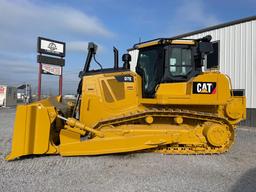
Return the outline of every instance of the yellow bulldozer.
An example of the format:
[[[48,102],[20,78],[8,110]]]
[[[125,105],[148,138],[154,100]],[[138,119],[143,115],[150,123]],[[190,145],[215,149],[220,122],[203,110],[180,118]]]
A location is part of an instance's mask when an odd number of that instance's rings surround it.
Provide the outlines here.
[[[246,103],[245,96],[240,91],[232,89],[231,82],[228,76],[221,73],[217,70],[202,71],[205,56],[213,51],[210,35],[202,38],[189,40],[179,39],[161,38],[133,45],[138,51],[136,73],[130,70],[131,55],[127,54],[122,55],[123,66],[119,68],[117,51],[115,51],[115,60],[113,68],[103,69],[101,64],[95,58],[97,47],[94,43],[89,43],[87,58],[83,70],[79,73],[80,81],[77,91],[77,99],[72,103],[64,103],[60,95],[26,105],[19,105],[17,109],[12,142],[12,151],[5,159],[12,160],[26,155],[58,154],[66,156],[97,155],[145,151],[150,152],[157,152],[165,154],[216,154],[225,152],[229,150],[234,141],[236,125],[246,118]],[[93,60],[100,65],[100,69],[91,70],[90,65]]]

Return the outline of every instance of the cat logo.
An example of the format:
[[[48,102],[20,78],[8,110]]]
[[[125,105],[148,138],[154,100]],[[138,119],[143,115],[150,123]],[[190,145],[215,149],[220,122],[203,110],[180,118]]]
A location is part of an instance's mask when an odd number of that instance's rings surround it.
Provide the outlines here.
[[[216,92],[216,82],[193,82],[193,94],[215,94]]]

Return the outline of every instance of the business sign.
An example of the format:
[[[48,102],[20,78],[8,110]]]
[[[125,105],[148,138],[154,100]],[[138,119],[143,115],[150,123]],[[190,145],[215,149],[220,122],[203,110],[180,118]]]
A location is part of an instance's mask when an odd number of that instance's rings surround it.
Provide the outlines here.
[[[65,42],[63,42],[46,38],[40,37],[38,37],[37,42],[37,50],[38,54],[37,57],[37,61],[39,65],[38,87],[38,100],[40,100],[41,94],[41,88],[42,74],[45,74],[59,76],[59,95],[62,95],[62,83],[63,79],[62,68],[65,64],[65,58],[64,60],[65,54]]]
[[[62,68],[61,66],[53,65],[46,64],[42,64],[42,73],[45,74],[60,76],[62,75]]]
[[[38,37],[38,53],[52,55],[61,57],[65,57],[65,43],[63,42],[58,41],[45,38],[41,37]]]

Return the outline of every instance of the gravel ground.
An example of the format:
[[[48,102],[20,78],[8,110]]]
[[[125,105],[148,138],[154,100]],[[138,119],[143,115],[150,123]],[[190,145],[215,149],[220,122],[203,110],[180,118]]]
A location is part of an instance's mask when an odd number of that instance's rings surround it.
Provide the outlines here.
[[[200,155],[196,156],[178,155],[163,155],[155,153],[137,153],[121,155],[114,155],[91,157],[75,157],[43,156],[7,162],[3,159],[10,150],[11,146],[12,129],[15,113],[15,109],[0,109],[0,191],[95,191],[189,191],[245,191],[256,191],[256,128],[239,127],[236,141],[229,153],[219,155],[205,156]]]

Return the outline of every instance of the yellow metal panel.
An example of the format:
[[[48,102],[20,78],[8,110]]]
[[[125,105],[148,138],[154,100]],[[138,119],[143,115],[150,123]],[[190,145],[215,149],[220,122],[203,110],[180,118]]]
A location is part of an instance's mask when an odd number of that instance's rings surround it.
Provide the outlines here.
[[[157,90],[156,97],[158,98],[168,96],[168,97],[185,96],[187,95],[187,83],[162,83],[164,84],[160,84]]]
[[[193,40],[173,40],[172,39],[171,44],[176,44],[189,45],[195,45],[195,41]]]
[[[152,41],[150,42],[137,45],[136,48],[139,49],[152,46],[157,45],[159,44],[159,40],[155,41]]]
[[[24,149],[25,145],[24,140],[26,136],[26,120],[25,122],[27,110],[26,106],[17,106],[15,124],[14,122],[14,127],[12,141],[12,150],[10,154],[6,157],[7,160],[11,160],[23,155],[24,153]]]
[[[32,154],[43,154],[47,153],[50,148],[52,153],[53,151],[49,144],[51,123],[56,116],[56,113],[54,107],[45,107],[40,103],[33,103],[35,104],[17,106],[16,116],[13,134],[12,149],[11,153],[6,157],[7,160],[11,160],[21,156]],[[41,103],[49,104],[50,102],[45,101]]]
[[[195,41],[193,40],[164,40],[164,43],[167,44],[173,44],[188,45],[195,45]],[[144,43],[137,45],[136,46],[137,49],[141,49],[142,48],[154,46],[163,43],[159,40],[154,40],[156,41],[152,41]]]
[[[120,82],[119,82],[115,79],[111,79],[107,80],[108,83],[110,88],[112,91],[116,100],[121,100],[125,98],[125,94],[124,83]]]
[[[217,72],[210,72],[212,73],[206,72],[208,73],[203,73],[193,78],[189,82],[183,83],[168,83],[160,84],[156,92],[156,99],[142,99],[141,102],[146,104],[176,104],[197,105],[224,105],[231,96],[230,93],[231,89],[228,78],[224,75]],[[216,93],[212,94],[193,94],[192,92],[193,86],[193,82],[216,82]]]
[[[106,101],[107,102],[111,103],[115,101],[114,97],[115,98],[113,93],[111,91],[109,85],[108,87],[106,83],[103,79],[101,82],[103,93],[104,93],[104,97]]]
[[[80,121],[89,126],[93,126],[101,119],[105,119],[131,111],[138,107],[139,101],[137,90],[137,75],[133,72],[117,72],[113,73],[105,74],[100,74],[89,76],[85,76],[83,80],[83,92],[81,100],[80,117]],[[133,76],[134,82],[116,82],[120,85],[114,87],[112,83],[108,86],[102,87],[102,81],[109,82],[113,82],[118,75],[129,75]],[[106,100],[106,93],[105,89],[111,89],[110,95],[116,99],[111,100]],[[90,94],[86,91],[88,86],[92,84],[93,81],[95,86],[96,91],[90,92]],[[118,91],[121,92],[117,97],[116,94]]]

